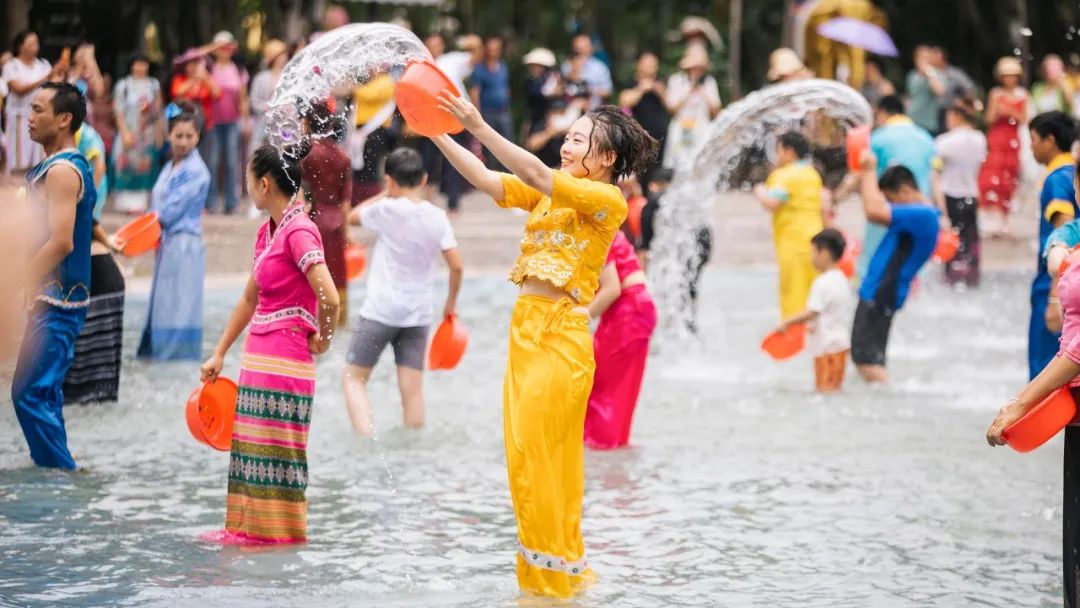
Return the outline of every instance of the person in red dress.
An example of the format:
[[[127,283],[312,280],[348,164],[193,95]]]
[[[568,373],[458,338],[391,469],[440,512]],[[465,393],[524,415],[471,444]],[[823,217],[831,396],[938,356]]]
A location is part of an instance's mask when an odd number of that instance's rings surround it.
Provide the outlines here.
[[[315,102],[301,112],[305,127],[311,142],[311,150],[301,163],[303,178],[303,190],[310,209],[309,214],[319,231],[323,244],[326,262],[341,302],[339,318],[339,326],[347,325],[347,282],[345,256],[345,249],[347,242],[347,216],[351,209],[352,191],[352,171],[349,158],[335,140],[345,128],[335,110],[333,98],[325,101]]]
[[[1018,186],[1020,171],[1020,130],[1028,121],[1029,94],[1020,84],[1024,69],[1019,61],[1011,57],[1003,57],[997,63],[995,72],[1001,86],[993,88],[989,95],[985,118],[988,125],[987,140],[988,155],[981,168],[978,180],[980,206],[984,212],[998,216],[992,235],[998,237],[1007,235],[1011,200]]]

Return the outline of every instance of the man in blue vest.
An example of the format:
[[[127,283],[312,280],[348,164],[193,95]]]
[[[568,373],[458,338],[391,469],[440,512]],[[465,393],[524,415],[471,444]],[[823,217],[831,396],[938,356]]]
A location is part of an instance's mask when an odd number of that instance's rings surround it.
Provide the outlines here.
[[[63,416],[62,383],[73,358],[75,341],[82,329],[90,298],[90,249],[93,209],[96,199],[93,174],[85,157],[75,147],[74,137],[86,117],[86,103],[79,90],[69,83],[46,83],[39,88],[33,99],[28,123],[30,138],[41,145],[48,156],[26,174],[28,201],[34,222],[31,227],[36,248],[28,265],[26,290],[29,317],[12,384],[12,400],[33,460],[39,466],[74,470],[75,463],[68,449]]]

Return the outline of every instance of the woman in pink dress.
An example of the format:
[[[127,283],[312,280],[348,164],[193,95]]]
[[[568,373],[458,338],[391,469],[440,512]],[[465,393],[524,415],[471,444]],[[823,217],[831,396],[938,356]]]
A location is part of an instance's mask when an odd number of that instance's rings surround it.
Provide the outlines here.
[[[633,414],[638,398],[647,359],[650,339],[657,322],[657,311],[645,283],[645,277],[633,247],[624,234],[620,231],[615,234],[606,263],[600,274],[600,287],[590,307],[591,317],[600,316],[601,320],[594,336],[595,375],[586,413],[584,439],[586,446],[595,449],[615,449],[628,444]]]
[[[1020,130],[1028,122],[1028,92],[1019,84],[1024,70],[1019,61],[1011,57],[1003,57],[998,61],[995,71],[1001,85],[990,91],[985,117],[989,128],[987,134],[987,157],[981,168],[978,180],[980,208],[984,211],[1000,217],[993,235],[1000,236],[1008,233],[1008,220],[1011,209],[1011,200],[1019,184],[1020,168]]]
[[[325,261],[318,229],[305,213],[303,202],[296,197],[301,182],[300,155],[266,145],[255,151],[247,172],[248,189],[256,207],[271,216],[258,232],[252,274],[213,354],[201,367],[202,381],[214,381],[222,369],[225,354],[246,327],[250,326],[242,357],[228,477],[228,494],[225,533],[209,537],[231,543],[296,543],[306,541],[307,504],[305,495],[308,479],[306,449],[315,384],[314,356],[328,350],[339,310],[338,296]]]

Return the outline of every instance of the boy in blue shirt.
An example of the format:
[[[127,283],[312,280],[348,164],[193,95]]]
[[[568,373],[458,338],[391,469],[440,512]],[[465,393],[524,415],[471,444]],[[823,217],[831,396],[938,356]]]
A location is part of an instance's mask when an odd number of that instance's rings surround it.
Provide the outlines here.
[[[890,166],[903,165],[911,171],[925,200],[932,200],[932,163],[936,153],[932,136],[925,130],[914,123],[911,118],[904,114],[904,104],[900,96],[890,95],[881,99],[875,109],[875,129],[871,135],[869,147],[877,159],[877,177],[881,177]],[[865,230],[862,252],[857,262],[857,277],[865,277],[871,258],[886,232],[883,227],[868,222]]]
[[[1031,315],[1029,325],[1028,357],[1030,379],[1036,377],[1059,350],[1060,322],[1049,328],[1047,322],[1060,315],[1059,305],[1051,299],[1052,278],[1048,269],[1046,255],[1051,234],[1057,228],[1066,224],[1079,215],[1074,186],[1075,166],[1070,150],[1076,137],[1076,127],[1072,118],[1061,112],[1056,111],[1039,114],[1029,124],[1034,159],[1048,168],[1040,190],[1040,222],[1039,237],[1040,247],[1037,260],[1037,272],[1031,288]]]
[[[933,253],[937,243],[939,228],[939,210],[927,202],[912,171],[902,165],[889,166],[877,179],[877,158],[868,150],[862,157],[861,197],[868,222],[888,228],[870,261],[859,291],[859,301],[852,330],[851,355],[861,376],[868,382],[885,382],[888,378],[885,366],[887,344],[893,316],[904,304],[912,281]]]

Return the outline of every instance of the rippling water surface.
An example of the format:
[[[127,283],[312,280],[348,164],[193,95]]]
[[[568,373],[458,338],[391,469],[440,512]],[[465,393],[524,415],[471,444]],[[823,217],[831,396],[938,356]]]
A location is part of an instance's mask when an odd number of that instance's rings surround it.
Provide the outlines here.
[[[810,362],[805,356],[777,366],[755,349],[775,319],[775,274],[763,269],[707,272],[701,309],[703,344],[687,346],[683,355],[651,360],[629,450],[587,454],[584,531],[600,581],[572,605],[585,607],[736,606],[1060,606],[1060,438],[1028,455],[986,447],[982,435],[995,409],[1025,381],[1026,274],[991,274],[981,290],[952,294],[932,278],[896,321],[890,361],[894,385],[873,390],[850,378],[845,394],[827,398],[813,396]],[[403,431],[390,361],[385,357],[372,382],[381,436],[376,443],[352,437],[339,388],[346,339],[321,361],[310,444],[309,545],[258,552],[200,544],[196,535],[223,524],[228,454],[205,449],[188,436],[183,417],[184,401],[197,380],[197,365],[125,362],[121,404],[67,409],[69,441],[84,472],[67,474],[32,469],[10,402],[0,407],[0,606],[296,606],[463,607],[550,605],[519,599],[513,572],[515,536],[502,452],[501,387],[506,327],[515,291],[498,277],[467,280],[460,310],[471,331],[470,349],[458,371],[428,376],[429,424],[422,432]],[[216,340],[238,290],[208,292],[206,343]],[[145,296],[129,296],[126,353],[132,353],[145,311]],[[237,374],[239,348],[227,360],[226,374]]]

